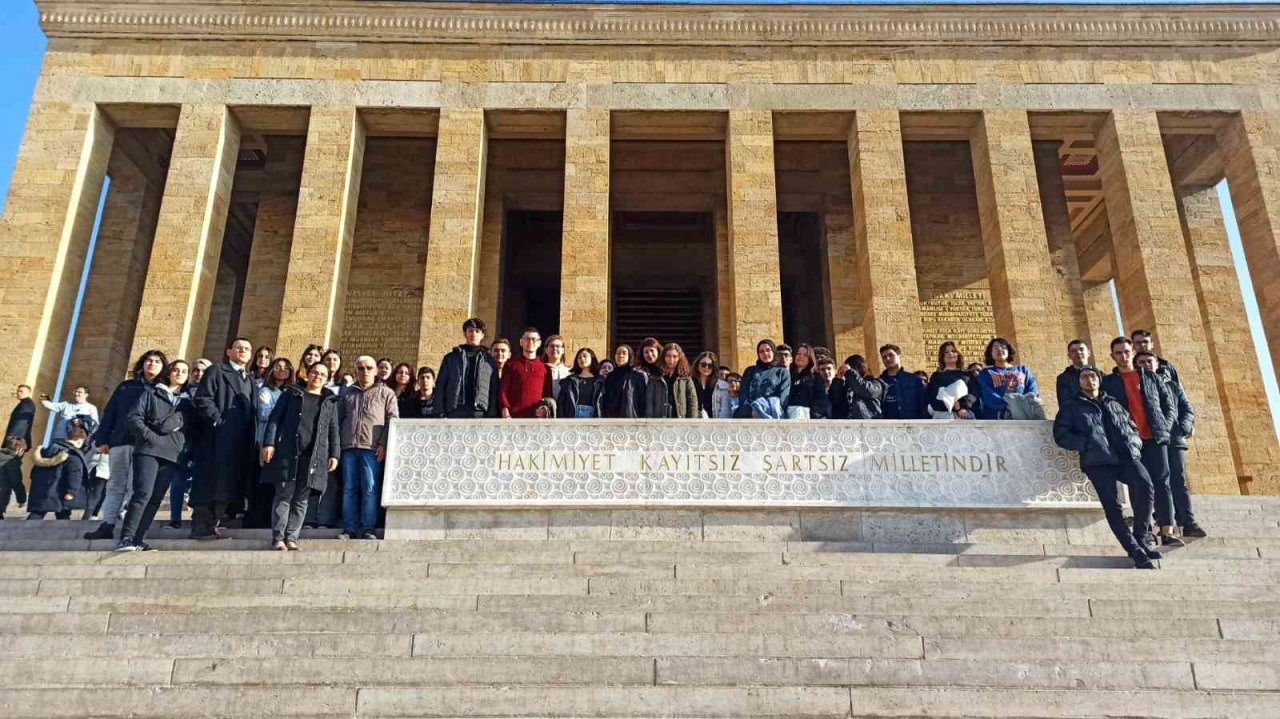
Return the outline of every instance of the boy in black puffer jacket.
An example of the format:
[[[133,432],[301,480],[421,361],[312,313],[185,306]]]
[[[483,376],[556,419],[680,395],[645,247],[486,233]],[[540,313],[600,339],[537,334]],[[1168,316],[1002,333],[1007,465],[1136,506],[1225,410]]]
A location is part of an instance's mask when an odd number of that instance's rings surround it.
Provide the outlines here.
[[[1080,391],[1075,398],[1062,406],[1054,422],[1054,441],[1061,447],[1079,454],[1081,468],[1094,486],[1101,502],[1108,525],[1137,568],[1153,569],[1152,560],[1162,558],[1150,543],[1150,522],[1154,491],[1152,482],[1141,461],[1142,443],[1136,426],[1128,412],[1117,399],[1101,391],[1101,379],[1096,369],[1085,367],[1079,373]],[[1117,483],[1128,484],[1134,512],[1134,525],[1131,530],[1124,522]]]

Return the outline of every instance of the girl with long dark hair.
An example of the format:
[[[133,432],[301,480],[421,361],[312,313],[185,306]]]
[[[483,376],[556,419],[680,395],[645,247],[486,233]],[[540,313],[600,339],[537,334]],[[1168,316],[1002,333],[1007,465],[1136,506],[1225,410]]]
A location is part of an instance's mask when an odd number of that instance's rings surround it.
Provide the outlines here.
[[[692,377],[697,393],[699,408],[699,417],[704,418],[710,418],[714,416],[714,395],[719,385],[722,381],[717,378],[718,360],[715,354],[709,351],[704,351],[697,356],[692,365]]]
[[[605,379],[601,404],[601,414],[608,418],[640,418],[645,416],[645,391],[648,377],[643,371],[636,369],[636,357],[630,345],[621,344],[614,349],[613,359],[615,367]]]
[[[557,398],[558,406],[558,417],[569,418],[594,418],[600,416],[600,403],[603,392],[603,380],[597,376],[599,363],[593,350],[585,347],[578,350],[574,357],[571,374],[559,381]]]

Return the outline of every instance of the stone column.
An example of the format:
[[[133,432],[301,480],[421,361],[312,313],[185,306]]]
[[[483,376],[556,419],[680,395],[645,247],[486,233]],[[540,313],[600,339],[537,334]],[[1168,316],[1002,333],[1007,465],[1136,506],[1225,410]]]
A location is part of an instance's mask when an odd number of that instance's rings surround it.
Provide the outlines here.
[[[498,307],[501,293],[505,222],[505,203],[502,193],[494,181],[493,173],[487,173],[482,226],[481,253],[475,295],[473,302],[475,315],[485,320],[489,325],[488,342],[498,338],[499,326]]]
[[[1197,413],[1197,429],[1188,460],[1189,481],[1195,491],[1234,494],[1239,491],[1218,397],[1212,363],[1195,294],[1193,280],[1156,114],[1145,111],[1115,110],[1109,115],[1097,137],[1102,182],[1112,236],[1121,309],[1127,332],[1142,328],[1152,331],[1159,351],[1178,368],[1186,392]]]
[[[1245,255],[1254,286],[1257,301],[1275,369],[1280,376],[1280,112],[1272,111],[1243,111],[1218,132],[1217,138]]]
[[[1063,340],[1060,344],[1061,356],[1065,357],[1065,343],[1075,338],[1089,339],[1089,327],[1077,254],[1065,192],[1056,142],[1034,142],[1033,147],[1037,178],[1062,328]]]
[[[335,345],[342,336],[347,279],[355,226],[366,136],[364,125],[355,107],[313,107],[311,111],[280,320],[276,350],[277,354],[297,359],[308,344]]]
[[[1018,361],[1035,373],[1046,409],[1051,413],[1057,405],[1054,381],[1062,355],[1058,348],[1063,343],[1057,293],[1038,187],[1027,114],[1022,110],[985,110],[973,131],[970,142],[991,300],[997,333],[1012,342],[1018,351]]]
[[[1180,189],[1178,193],[1180,216],[1202,319],[1237,475],[1244,481],[1250,494],[1280,494],[1280,449],[1273,426],[1260,368],[1255,360],[1256,350],[1246,316],[1237,273],[1229,246],[1220,201],[1215,187]]]
[[[11,182],[0,233],[0,276],[5,277],[0,297],[0,337],[4,338],[6,361],[0,364],[0,385],[8,392],[18,383],[33,385],[36,394],[54,391],[67,336],[115,134],[115,126],[91,103],[36,103],[32,105]],[[35,427],[32,436],[44,436],[42,427]]]
[[[266,185],[260,193],[244,286],[238,333],[252,340],[255,346],[277,347],[285,287],[287,283],[290,257],[299,193],[300,175],[304,150],[302,138],[272,138],[269,148],[265,171]],[[291,361],[297,361],[298,357],[292,354]]]
[[[826,247],[827,284],[829,288],[828,320],[833,344],[831,348],[838,363],[851,354],[865,354],[864,341],[865,336],[858,294],[858,255],[856,248],[851,199],[846,191],[840,199],[833,195],[824,216]]]
[[[734,352],[731,365],[742,369],[756,362],[756,343],[765,338],[781,341],[782,329],[781,277],[779,255],[772,113],[766,110],[734,110],[729,112],[729,123],[726,141],[726,164],[728,219],[728,254],[732,293],[732,314],[728,321],[733,322]]]
[[[733,277],[730,263],[727,197],[719,196],[714,214],[714,229],[716,246],[717,336],[717,354],[721,364],[730,367],[736,372],[742,372],[746,366],[738,366],[736,359],[736,349],[733,294]],[[755,361],[754,355],[750,361]]]
[[[1089,332],[1082,338],[1088,341],[1096,362],[1100,367],[1110,367],[1109,352],[1109,344],[1119,333],[1116,318],[1116,307],[1109,282],[1102,283],[1083,289],[1082,296],[1085,305]]]
[[[136,356],[147,349],[158,348],[172,358],[194,359],[193,353],[203,349],[227,218],[240,142],[240,125],[226,106],[213,104],[183,105],[174,141],[169,173],[161,205],[131,355]]]
[[[858,267],[859,304],[862,309],[864,340],[869,366],[879,369],[878,347],[890,342],[901,347],[910,366],[926,366],[934,360],[923,346],[923,332],[906,182],[899,111],[889,108],[857,111],[848,142],[855,223],[854,227]]]
[[[560,301],[560,333],[571,343],[570,352],[582,347],[591,347],[604,356],[608,355],[610,304],[610,112],[606,109],[568,109],[566,126],[565,169]]]
[[[110,184],[99,227],[85,294],[88,299],[82,306],[69,363],[68,382],[88,384],[92,400],[102,406],[114,386],[122,380],[131,365],[130,351],[139,310],[139,302],[145,281],[163,188],[150,183],[145,174],[120,153],[113,153],[109,167]]]
[[[447,351],[461,340],[461,324],[473,314],[473,301],[478,267],[487,149],[487,136],[483,109],[473,108],[443,108],[440,115],[419,340],[418,363],[436,366]]]

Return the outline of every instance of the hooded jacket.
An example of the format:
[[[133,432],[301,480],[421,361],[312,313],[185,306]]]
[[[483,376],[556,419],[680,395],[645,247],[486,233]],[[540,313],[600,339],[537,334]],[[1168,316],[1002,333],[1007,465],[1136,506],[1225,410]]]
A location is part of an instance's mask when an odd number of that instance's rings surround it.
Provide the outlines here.
[[[289,386],[282,394],[269,417],[264,434],[264,447],[275,447],[275,452],[271,462],[265,467],[260,478],[260,482],[275,484],[298,480],[300,460],[309,459],[305,474],[308,485],[312,490],[325,491],[328,480],[327,459],[340,459],[341,453],[340,420],[341,399],[322,390],[313,430],[313,442],[309,458],[304,456],[299,436],[304,390]]]
[[[88,468],[82,449],[60,438],[47,447],[40,448],[34,452],[33,465],[31,472],[31,487],[28,500],[28,512],[59,512],[72,509],[84,509],[86,504],[83,488],[88,476]],[[73,499],[65,500],[64,495],[70,495]]]
[[[1140,375],[1139,387],[1141,391],[1148,424],[1154,441],[1159,444],[1169,444],[1171,431],[1178,418],[1178,409],[1167,382],[1156,374],[1141,368],[1135,368]],[[1120,371],[1117,367],[1112,373],[1103,377],[1101,381],[1102,390],[1113,397],[1132,415],[1132,411]]]
[[[1135,463],[1140,461],[1142,446],[1137,427],[1122,403],[1103,390],[1096,398],[1090,398],[1077,391],[1073,399],[1066,401],[1054,419],[1053,434],[1055,443],[1064,449],[1079,453],[1080,467],[1084,470],[1099,466]]]
[[[152,385],[146,389],[129,415],[127,419],[134,454],[152,456],[176,464],[185,465],[189,457],[189,448],[185,430],[192,421],[193,409],[189,399],[185,393],[174,395],[168,387],[161,385]]]
[[[781,407],[785,408],[790,400],[791,382],[790,373],[786,367],[769,364],[757,360],[755,364],[747,368],[743,374],[739,394],[739,404],[735,414],[735,418],[752,418],[752,403],[759,399],[772,397],[777,399]]]

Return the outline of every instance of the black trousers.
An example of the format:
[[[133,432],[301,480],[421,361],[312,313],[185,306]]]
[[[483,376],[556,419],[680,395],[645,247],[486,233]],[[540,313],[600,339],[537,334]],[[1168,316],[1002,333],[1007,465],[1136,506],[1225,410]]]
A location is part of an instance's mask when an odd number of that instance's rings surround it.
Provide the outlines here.
[[[1151,480],[1144,467],[1137,462],[1126,465],[1103,465],[1086,468],[1085,473],[1093,485],[1097,493],[1110,529],[1125,551],[1132,556],[1140,555],[1150,532],[1150,521],[1153,492]],[[1125,522],[1120,501],[1119,483],[1127,484],[1134,513],[1134,525],[1131,530]]]
[[[227,502],[211,502],[198,505],[193,505],[191,538],[196,538],[216,534],[216,529],[227,508]]]
[[[242,526],[246,528],[266,528],[271,526],[274,498],[274,485],[259,483],[262,468],[255,463],[252,472],[252,484],[247,488],[246,497],[247,503]]]
[[[309,503],[304,523],[316,525],[330,528],[339,526],[341,522],[341,515],[342,485],[341,470],[328,473],[325,490],[316,497],[312,497]]]
[[[1170,470],[1170,484],[1174,509],[1174,518],[1177,526],[1183,527],[1196,523],[1190,497],[1186,471],[1186,464],[1187,448],[1170,446],[1167,450],[1168,462]]]
[[[132,492],[127,504],[121,532],[121,541],[139,542],[143,540],[178,470],[178,465],[160,458],[134,453],[132,463]]]
[[[1142,453],[1142,464],[1150,477],[1154,490],[1154,512],[1157,526],[1172,526],[1174,510],[1173,498],[1170,482],[1170,466],[1167,445],[1159,444],[1153,440],[1143,440]]]
[[[107,481],[92,475],[86,483],[85,487],[86,503],[86,509],[84,509],[82,519],[89,519],[98,513],[105,498],[105,493]]]

